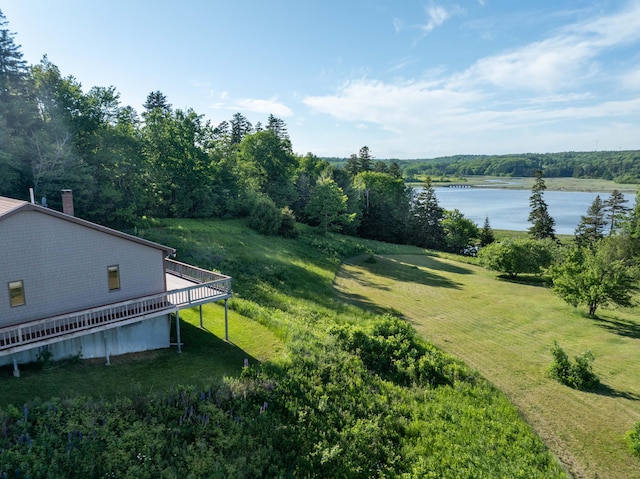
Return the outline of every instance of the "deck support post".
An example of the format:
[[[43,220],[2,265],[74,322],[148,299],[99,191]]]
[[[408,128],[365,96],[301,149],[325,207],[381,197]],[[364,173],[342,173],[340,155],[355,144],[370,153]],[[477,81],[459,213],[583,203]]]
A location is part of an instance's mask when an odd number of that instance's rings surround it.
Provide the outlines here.
[[[225,299],[224,301],[225,313],[224,317],[225,325],[225,341],[229,341],[228,319],[228,299]]]
[[[176,324],[176,329],[177,341],[178,353],[182,352],[181,344],[180,323],[179,310],[175,312]]]
[[[20,376],[20,371],[18,367],[17,360],[15,354],[12,356],[14,369],[13,372],[13,376],[17,378],[21,377]]]
[[[203,309],[202,303],[199,307],[200,323],[200,328],[203,328]]]
[[[109,366],[110,364],[110,356],[108,344],[107,331],[103,331],[103,336],[105,351],[105,365]]]

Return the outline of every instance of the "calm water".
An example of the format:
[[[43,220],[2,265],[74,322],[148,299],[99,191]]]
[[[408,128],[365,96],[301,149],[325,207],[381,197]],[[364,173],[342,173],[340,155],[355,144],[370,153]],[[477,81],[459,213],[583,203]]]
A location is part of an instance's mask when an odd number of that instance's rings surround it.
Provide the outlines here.
[[[436,196],[441,207],[450,210],[457,209],[463,213],[465,217],[474,221],[482,228],[486,216],[488,215],[491,229],[499,229],[521,231],[525,231],[532,225],[527,220],[530,211],[529,200],[531,190],[512,190],[496,188],[456,188],[440,187],[435,189]],[[573,234],[581,216],[586,215],[587,210],[598,194],[603,201],[609,198],[611,192],[580,192],[550,191],[544,191],[543,197],[548,206],[549,213],[555,221],[555,233],[560,234]],[[626,193],[624,198],[630,201],[625,206],[633,207],[635,195]]]

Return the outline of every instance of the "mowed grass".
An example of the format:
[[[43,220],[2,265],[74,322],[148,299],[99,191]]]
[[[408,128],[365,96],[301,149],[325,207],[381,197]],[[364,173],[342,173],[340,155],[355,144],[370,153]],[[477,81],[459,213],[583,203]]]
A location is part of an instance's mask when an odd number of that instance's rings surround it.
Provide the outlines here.
[[[554,296],[549,288],[512,283],[497,279],[496,275],[479,267],[428,255],[392,255],[388,256],[362,256],[345,263],[337,273],[334,285],[343,298],[375,310],[393,312],[409,320],[426,339],[476,369],[510,398],[524,417],[575,477],[602,478],[640,478],[640,461],[629,453],[624,434],[640,419],[640,319],[637,309],[598,310],[599,319],[588,319],[580,309],[575,310]],[[550,350],[554,340],[572,357],[590,348],[595,356],[594,369],[603,382],[602,388],[593,392],[583,392],[570,389],[547,377],[545,373],[552,360]]]
[[[44,399],[52,397],[83,397],[111,399],[117,397],[161,393],[181,385],[207,386],[218,383],[224,376],[233,376],[241,373],[246,358],[251,365],[282,356],[285,350],[282,341],[266,327],[229,310],[229,341],[224,341],[224,307],[217,304],[203,305],[203,328],[200,327],[199,308],[180,311],[182,353],[178,353],[176,345],[166,349],[112,357],[110,366],[106,366],[104,358],[80,361],[76,364],[67,362],[55,363],[42,371],[39,365],[21,366],[21,378],[12,378],[12,367],[2,368],[3,377],[0,381],[0,406],[11,404],[19,406],[37,397]],[[175,342],[175,321],[173,321],[173,338]]]

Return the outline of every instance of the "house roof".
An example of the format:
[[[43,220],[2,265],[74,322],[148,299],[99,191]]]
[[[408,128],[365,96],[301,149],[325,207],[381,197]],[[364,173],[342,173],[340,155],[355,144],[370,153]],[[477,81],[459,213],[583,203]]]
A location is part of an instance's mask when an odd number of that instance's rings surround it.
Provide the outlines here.
[[[175,249],[131,235],[70,215],[35,204],[20,200],[0,196],[0,222],[8,217],[21,212],[30,211],[34,211],[52,216],[62,220],[77,224],[81,226],[89,228],[111,235],[164,251],[166,255],[175,253]]]

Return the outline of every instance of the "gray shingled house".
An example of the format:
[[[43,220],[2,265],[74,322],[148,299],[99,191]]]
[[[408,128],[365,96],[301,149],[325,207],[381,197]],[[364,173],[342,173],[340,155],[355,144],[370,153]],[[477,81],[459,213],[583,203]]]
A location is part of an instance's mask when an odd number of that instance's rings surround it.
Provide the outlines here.
[[[168,259],[175,251],[171,248],[74,217],[70,190],[63,192],[63,213],[29,202],[0,197],[0,364],[14,364],[14,375],[19,376],[18,364],[36,361],[44,351],[54,360],[79,355],[85,358],[105,357],[108,365],[110,356],[170,347],[171,314],[175,313],[178,351],[180,347],[179,310],[221,300],[225,301],[225,324],[227,300],[232,296],[230,277]]]

